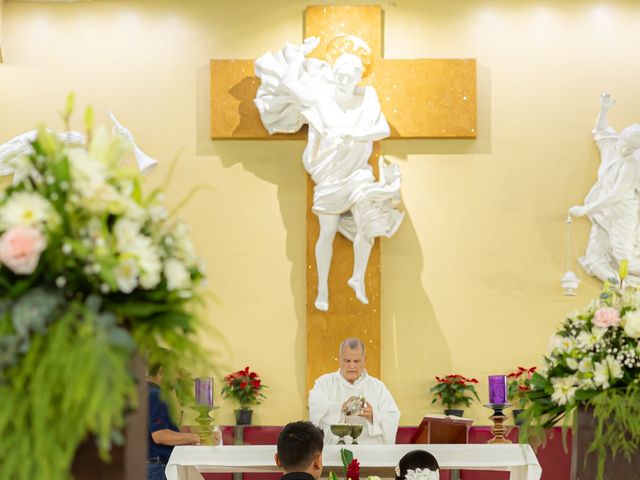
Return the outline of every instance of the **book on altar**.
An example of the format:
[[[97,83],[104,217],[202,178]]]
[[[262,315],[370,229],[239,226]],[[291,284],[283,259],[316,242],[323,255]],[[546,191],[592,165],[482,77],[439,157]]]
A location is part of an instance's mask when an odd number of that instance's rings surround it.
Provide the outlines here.
[[[449,415],[435,414],[427,414],[423,418],[417,430],[413,436],[410,443],[417,444],[463,444],[468,443],[469,429],[474,420],[468,418]]]

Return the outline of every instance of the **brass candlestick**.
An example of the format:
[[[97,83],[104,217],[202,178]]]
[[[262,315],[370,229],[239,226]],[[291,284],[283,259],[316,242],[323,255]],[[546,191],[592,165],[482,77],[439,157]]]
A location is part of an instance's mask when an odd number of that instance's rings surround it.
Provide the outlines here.
[[[511,444],[512,442],[506,438],[507,427],[504,424],[507,417],[502,411],[512,405],[508,403],[490,403],[484,405],[485,407],[493,410],[493,414],[489,418],[494,424],[491,429],[493,436],[487,443],[494,444]]]
[[[200,437],[200,444],[205,445],[213,445],[213,438],[212,434],[213,430],[213,419],[210,415],[214,410],[220,408],[212,405],[196,405],[193,407],[199,414],[196,420],[198,427],[198,434]]]

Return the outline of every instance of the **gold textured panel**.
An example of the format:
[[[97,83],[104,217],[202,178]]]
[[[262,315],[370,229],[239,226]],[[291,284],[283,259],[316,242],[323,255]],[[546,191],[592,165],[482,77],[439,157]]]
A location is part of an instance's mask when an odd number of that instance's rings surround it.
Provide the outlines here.
[[[371,80],[377,91],[382,109],[391,128],[391,138],[473,138],[477,136],[476,114],[477,110],[476,91],[476,59],[425,59],[409,60],[381,59]]]
[[[310,6],[306,8],[305,27],[305,37],[315,36],[321,38],[318,47],[309,55],[314,57],[324,59],[327,43],[335,37],[341,34],[351,34],[359,37],[366,41],[371,48],[374,62],[382,56],[382,14],[380,6],[370,5],[366,6]]]
[[[352,274],[353,264],[353,243],[338,233],[334,242],[334,252],[329,275],[329,312],[322,312],[315,309],[314,304],[317,292],[317,279],[315,257],[315,245],[319,231],[318,217],[311,211],[314,184],[307,175],[307,265],[306,274],[307,296],[307,388],[311,388],[316,378],[322,374],[337,370],[338,366],[337,357],[339,344],[345,338],[355,336],[361,338],[367,349],[366,369],[372,375],[380,378],[380,240],[376,240],[372,250],[366,273],[365,282],[369,305],[364,305],[357,300],[352,289],[346,283]],[[369,163],[373,166],[376,177],[380,143],[376,142]]]
[[[318,36],[321,42],[311,55],[323,59],[328,41],[340,34],[354,34],[365,40],[372,49],[372,72],[363,82],[375,85],[385,115],[391,127],[391,138],[476,138],[476,62],[472,59],[444,59],[396,60],[382,59],[382,11],[380,6],[322,6],[308,6],[305,18],[305,37]],[[369,305],[362,305],[347,284],[353,269],[353,247],[350,241],[337,234],[329,279],[329,312],[320,312],[314,308],[317,286],[315,259],[315,245],[319,229],[318,220],[311,210],[314,183],[307,177],[307,385],[310,389],[318,375],[338,369],[337,352],[339,344],[345,337],[358,336],[367,344],[367,370],[374,376],[380,376],[380,241],[376,241],[371,253],[365,279]],[[259,81],[254,75],[252,60],[212,60],[211,65],[211,135],[213,139],[236,138],[256,139],[277,138],[303,138],[307,133],[302,131],[295,134],[270,136],[261,124],[254,100]],[[376,142],[370,161],[376,171],[380,146]]]
[[[278,139],[287,138],[298,139],[306,137],[306,132],[302,131],[288,135],[269,135],[261,122],[258,111],[253,102],[259,85],[259,80],[254,74],[253,60],[210,60],[211,138],[216,139]]]
[[[371,253],[365,278],[365,282],[369,305],[363,305],[356,299],[353,290],[346,284],[353,270],[353,243],[339,234],[335,236],[333,257],[329,277],[329,312],[321,312],[315,309],[314,304],[317,292],[317,278],[315,260],[315,245],[319,230],[318,218],[311,212],[314,184],[308,176],[307,181],[307,370],[307,388],[311,388],[317,376],[338,369],[337,356],[339,343],[345,338],[355,336],[360,337],[367,347],[366,370],[377,378],[380,374],[380,240],[376,241]],[[374,71],[382,50],[382,15],[380,6],[311,6],[306,9],[304,37],[315,36],[320,38],[320,43],[311,55],[324,59],[327,42],[340,34],[354,34],[365,40],[371,48],[374,61],[372,67]],[[379,143],[375,143],[370,161],[377,176],[377,160],[380,149]]]

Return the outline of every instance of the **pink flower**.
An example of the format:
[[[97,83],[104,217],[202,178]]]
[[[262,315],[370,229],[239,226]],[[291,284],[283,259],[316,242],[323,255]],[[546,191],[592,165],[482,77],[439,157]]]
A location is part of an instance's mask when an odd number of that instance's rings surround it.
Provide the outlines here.
[[[620,319],[619,312],[615,309],[611,307],[603,307],[596,311],[593,318],[593,322],[595,326],[601,327],[605,327],[616,326],[620,323]]]
[[[16,274],[25,275],[32,274],[38,264],[41,254],[46,248],[46,242],[43,236],[39,230],[35,228],[26,226],[16,226],[5,232],[0,238],[0,261]]]

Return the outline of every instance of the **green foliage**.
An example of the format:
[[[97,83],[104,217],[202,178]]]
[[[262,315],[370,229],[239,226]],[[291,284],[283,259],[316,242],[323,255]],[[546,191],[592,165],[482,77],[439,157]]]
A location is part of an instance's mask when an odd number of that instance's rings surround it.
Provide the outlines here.
[[[478,381],[473,378],[469,379],[459,374],[451,374],[441,378],[436,376],[435,378],[438,383],[429,390],[433,395],[432,404],[439,401],[445,408],[450,409],[456,406],[463,405],[468,408],[473,399],[471,395],[480,401],[474,386]]]
[[[587,407],[592,407],[596,423],[596,430],[593,441],[589,448],[589,452],[596,452],[598,459],[598,478],[604,478],[605,458],[608,452],[615,456],[620,453],[628,460],[640,450],[640,386],[637,382],[625,388],[612,388],[593,396],[587,403]]]
[[[117,325],[114,315],[99,310],[89,300],[85,302],[73,301],[66,305],[62,314],[46,331],[33,334],[30,348],[20,362],[8,369],[0,386],[0,397],[3,405],[0,411],[0,435],[6,448],[0,450],[0,462],[4,478],[19,479],[46,478],[52,480],[65,480],[69,478],[68,469],[78,445],[88,435],[94,435],[101,454],[106,460],[115,433],[123,427],[125,410],[135,407],[135,381],[127,370],[135,346],[127,331]]]

